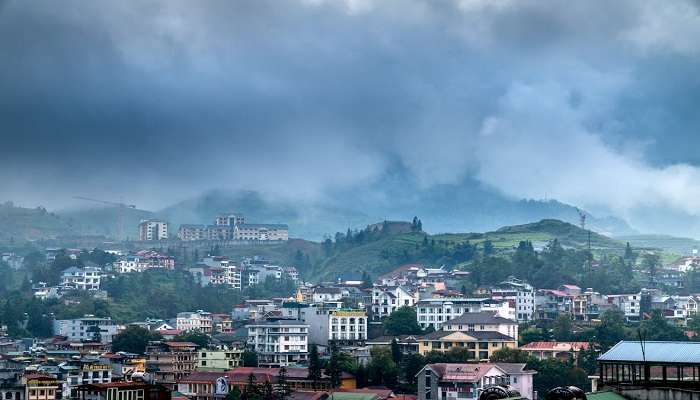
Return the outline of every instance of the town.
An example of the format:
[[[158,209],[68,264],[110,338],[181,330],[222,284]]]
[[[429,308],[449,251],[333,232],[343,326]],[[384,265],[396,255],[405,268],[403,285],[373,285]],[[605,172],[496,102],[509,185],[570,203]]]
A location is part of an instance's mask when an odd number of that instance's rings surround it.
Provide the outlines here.
[[[687,347],[700,331],[699,296],[666,293],[683,286],[684,276],[700,264],[700,256],[684,256],[656,271],[647,288],[627,293],[602,293],[567,282],[555,287],[537,287],[526,280],[511,276],[496,284],[465,289],[473,271],[414,263],[402,265],[373,278],[366,273],[344,273],[329,281],[305,281],[296,267],[257,256],[236,259],[222,255],[218,245],[207,254],[187,262],[156,248],[131,251],[45,248],[38,265],[72,265],[58,272],[54,285],[40,280],[29,285],[34,301],[71,305],[92,304],[94,313],[69,318],[53,315],[20,319],[17,326],[2,325],[0,351],[3,368],[1,396],[6,400],[109,399],[136,397],[205,399],[224,398],[305,398],[389,399],[397,396],[426,400],[448,398],[476,398],[492,391],[487,389],[504,385],[510,390],[504,397],[541,398],[555,386],[575,385],[589,391],[599,391],[612,379],[645,379],[632,370],[623,375],[604,368],[609,352],[620,356],[619,346],[633,346],[634,340],[656,347],[654,340],[674,340]],[[228,310],[184,309],[139,320],[115,319],[101,314],[97,305],[109,300],[115,284],[125,277],[148,282],[179,272],[192,287],[232,295],[237,302]],[[1,261],[14,271],[26,267],[27,256],[3,252]],[[45,336],[20,337],[34,326],[45,324]],[[229,230],[242,225],[233,222],[234,213],[216,221]],[[165,230],[145,220],[139,227],[148,234]],[[233,235],[205,243],[222,243]],[[144,244],[156,240],[146,235]],[[421,222],[414,218],[413,229]]]

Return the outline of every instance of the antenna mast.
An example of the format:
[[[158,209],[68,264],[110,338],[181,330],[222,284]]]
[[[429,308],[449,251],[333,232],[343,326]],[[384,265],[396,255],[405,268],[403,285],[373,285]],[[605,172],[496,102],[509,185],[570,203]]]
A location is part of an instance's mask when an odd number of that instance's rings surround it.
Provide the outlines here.
[[[586,229],[585,224],[587,216],[585,212],[576,207],[576,210],[579,215],[580,227],[582,230],[586,230],[587,234],[587,247],[588,251],[587,270],[590,272],[592,269],[592,263],[591,240],[591,231]]]

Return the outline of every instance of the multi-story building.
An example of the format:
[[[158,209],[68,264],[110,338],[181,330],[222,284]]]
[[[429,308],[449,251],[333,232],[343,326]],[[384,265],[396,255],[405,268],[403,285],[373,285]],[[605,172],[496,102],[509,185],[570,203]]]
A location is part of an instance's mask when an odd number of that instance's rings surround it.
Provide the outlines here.
[[[98,341],[106,344],[111,343],[113,336],[117,334],[119,330],[119,326],[114,323],[110,318],[100,318],[92,316],[86,316],[83,318],[64,320],[53,320],[53,327],[54,335],[65,336],[70,341]]]
[[[550,358],[556,358],[566,361],[571,360],[575,360],[579,351],[583,349],[587,350],[589,347],[589,342],[548,342],[531,342],[523,346],[519,347],[519,350],[525,352],[530,356],[542,360]]]
[[[176,321],[176,330],[185,331],[193,330],[208,334],[212,333],[212,317],[211,313],[201,310],[194,312],[182,312],[177,314]]]
[[[538,289],[535,296],[535,314],[537,319],[555,319],[562,314],[573,314],[573,296],[563,291],[556,289]]]
[[[375,286],[372,290],[372,303],[371,308],[372,320],[378,321],[388,316],[402,306],[415,306],[417,299],[417,294],[406,287],[402,286]]]
[[[237,240],[260,241],[287,241],[289,237],[288,234],[288,225],[284,224],[242,224],[234,227],[233,232],[233,239]]]
[[[26,400],[56,400],[56,396],[61,384],[56,378],[55,376],[36,373],[24,375],[22,380],[25,387],[24,398]]]
[[[308,345],[309,325],[299,320],[278,319],[274,320],[261,321],[246,325],[248,332],[248,339],[247,343],[251,350],[255,351],[258,355],[259,366],[274,367],[288,366],[307,361],[308,352]]]
[[[206,225],[200,224],[183,224],[179,227],[177,236],[180,240],[187,241],[209,240],[209,231]]]
[[[101,282],[101,269],[94,267],[70,267],[62,272],[61,279],[61,285],[72,289],[81,290],[99,290]]]
[[[484,389],[491,386],[498,385],[509,386],[517,391],[518,395],[506,393],[507,397],[515,398],[520,397],[534,399],[535,395],[533,388],[533,376],[537,372],[525,369],[525,364],[504,363],[455,364],[439,363],[441,364],[428,364],[417,374],[418,390],[418,400],[441,400],[478,399]]]
[[[625,317],[629,320],[639,320],[642,307],[642,293],[634,293],[632,294],[625,294],[609,295],[607,296],[608,302],[624,313]]]
[[[161,220],[151,219],[149,220],[142,220],[139,225],[139,240],[144,241],[148,241],[167,240],[169,236],[168,235],[168,223]]]
[[[332,309],[321,306],[317,307],[309,307],[305,308],[300,311],[301,319],[310,326],[308,339],[309,343],[325,346],[332,342],[343,346],[362,345],[367,338],[368,321],[366,312],[362,310]]]
[[[417,338],[419,347],[419,353],[424,356],[432,351],[443,352],[447,352],[455,348],[462,348],[467,349],[468,359],[476,361],[489,360],[493,353],[504,348],[517,348],[517,340],[512,337],[505,335],[495,331],[470,331],[466,332],[458,331],[436,331]]]
[[[491,288],[491,297],[495,300],[507,300],[511,302],[515,309],[515,317],[520,322],[527,322],[533,319],[535,308],[535,292],[533,286],[523,281],[513,278],[508,279],[495,287]]]
[[[237,213],[230,213],[226,214],[222,214],[217,216],[214,223],[218,226],[234,226],[241,225],[245,224],[245,218],[243,214]]]
[[[121,273],[142,272],[148,269],[164,269],[173,270],[175,266],[175,258],[152,250],[142,250],[133,254],[122,257],[114,264],[116,270]]]
[[[147,371],[153,371],[154,381],[165,386],[172,391],[176,388],[176,382],[189,375],[196,367],[198,363],[198,358],[197,345],[190,342],[150,342],[146,349],[147,358],[146,365]]]
[[[90,384],[95,384],[108,383],[112,382],[112,367],[110,364],[99,362],[92,360],[72,360],[59,366],[59,376],[62,382],[62,398],[78,399],[80,394],[79,389],[79,385]]]
[[[484,298],[444,297],[440,298],[423,299],[416,303],[417,315],[418,324],[423,328],[431,327],[437,330],[439,330],[444,322],[451,320],[465,313],[481,312],[485,310],[492,311],[498,316],[506,318],[512,318],[514,312],[513,308],[508,301],[500,301]]]
[[[112,382],[114,383],[91,384],[87,384],[79,386],[80,396],[80,400],[170,400],[172,396],[171,392],[165,387],[144,382]]]
[[[513,320],[501,317],[493,313],[487,312],[480,312],[476,313],[465,313],[442,324],[442,329],[446,331],[474,332],[489,331],[498,332],[509,337],[517,339],[519,334],[518,329],[518,323]]]
[[[0,399],[7,400],[25,400],[25,387],[22,381],[22,377],[26,366],[18,361],[0,358]]]
[[[241,362],[241,357],[243,350],[237,349],[223,349],[219,350],[199,350],[197,370],[200,371],[223,372],[240,366]]]

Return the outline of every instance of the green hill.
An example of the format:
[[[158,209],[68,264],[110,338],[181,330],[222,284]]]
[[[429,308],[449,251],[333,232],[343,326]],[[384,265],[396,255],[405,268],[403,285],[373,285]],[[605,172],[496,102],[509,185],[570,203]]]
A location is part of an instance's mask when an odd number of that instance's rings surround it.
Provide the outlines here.
[[[27,208],[16,206],[11,202],[0,203],[0,241],[4,241],[13,240],[17,241],[26,240],[33,240],[43,238],[53,238],[64,235],[70,232],[73,228],[70,220],[61,217],[41,207],[33,208]]]

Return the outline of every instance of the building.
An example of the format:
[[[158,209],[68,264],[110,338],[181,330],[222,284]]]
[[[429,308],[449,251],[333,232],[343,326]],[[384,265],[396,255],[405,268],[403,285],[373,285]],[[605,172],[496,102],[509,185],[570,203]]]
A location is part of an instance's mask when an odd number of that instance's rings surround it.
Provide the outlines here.
[[[366,312],[363,310],[341,309],[330,309],[323,307],[307,307],[300,312],[302,320],[310,326],[308,339],[309,343],[325,346],[332,342],[345,346],[362,346],[367,338],[368,321]]]
[[[670,342],[648,341],[644,342],[632,341],[621,341],[598,358],[598,376],[591,377],[592,381],[592,391],[609,390],[633,400],[652,399],[697,398],[700,385],[700,342]]]
[[[119,273],[142,272],[148,269],[164,269],[173,270],[175,267],[175,258],[152,250],[142,250],[133,254],[122,257],[114,263],[114,267]]]
[[[25,386],[22,379],[25,368],[25,364],[16,361],[0,358],[0,399],[7,400],[25,400]]]
[[[241,367],[223,372],[195,372],[178,382],[177,391],[194,400],[208,400],[225,397],[229,390],[235,386],[243,390],[248,383],[249,377],[252,373],[255,378],[256,383],[263,385],[268,381],[274,386],[278,383],[279,368],[264,368]],[[290,390],[297,392],[326,392],[332,389],[329,376],[323,373],[320,380],[315,383],[308,377],[308,368],[287,368],[286,380]],[[348,373],[342,373],[341,378],[340,390],[350,390],[356,388],[356,379]],[[226,383],[220,385],[216,383]]]
[[[70,341],[96,341],[107,344],[111,343],[113,336],[117,334],[119,330],[119,326],[114,323],[110,318],[100,318],[92,316],[87,316],[83,318],[64,320],[53,320],[53,329],[54,335],[64,336]]]
[[[171,400],[171,392],[163,386],[151,384],[144,382],[113,382],[115,383],[91,384],[87,384],[79,386],[80,400]]]
[[[428,364],[416,375],[418,384],[418,400],[438,400],[477,399],[485,388],[496,385],[508,386],[516,391],[525,398],[534,399],[535,395],[533,388],[533,378],[535,371],[525,369],[525,364],[497,363],[462,364],[441,363],[437,364]]]
[[[245,224],[245,218],[243,214],[237,213],[230,213],[218,215],[215,219],[215,224],[218,226],[234,226],[241,225]]]
[[[489,312],[478,312],[476,313],[465,313],[444,323],[441,328],[446,331],[474,332],[491,331],[497,332],[515,339],[519,338],[518,323],[513,320],[501,317],[496,314]]]
[[[517,340],[512,337],[493,331],[472,331],[468,332],[452,331],[437,331],[421,336],[418,340],[419,354],[424,355],[432,351],[446,352],[456,348],[462,348],[468,350],[468,359],[476,361],[488,360],[494,352],[504,348],[517,348]]]
[[[418,324],[423,328],[431,327],[437,330],[441,329],[443,323],[453,319],[465,313],[481,312],[486,310],[495,312],[498,316],[506,318],[512,317],[515,313],[513,308],[508,301],[500,301],[484,298],[445,297],[446,298],[439,298],[423,299],[416,303]]]
[[[61,279],[61,285],[65,287],[77,290],[99,290],[101,282],[101,269],[94,267],[70,267],[62,272]]]
[[[259,241],[287,241],[289,237],[288,232],[288,225],[284,224],[242,224],[234,227],[233,232],[233,239],[236,240]]]
[[[93,360],[86,360],[72,360],[63,363],[58,366],[58,376],[62,382],[61,394],[62,398],[68,398],[75,399],[79,398],[79,386],[86,384],[95,384],[108,383],[112,382],[112,366],[106,363]]]
[[[281,319],[261,321],[246,325],[248,332],[248,339],[247,344],[249,348],[257,353],[260,366],[271,367],[289,366],[307,361],[308,351],[308,345],[309,325],[299,320]]]
[[[154,382],[161,384],[170,390],[174,390],[176,386],[176,382],[187,376],[194,371],[198,363],[198,358],[197,345],[190,342],[150,342],[146,349],[147,360],[145,369],[153,374]]]
[[[527,322],[532,320],[535,312],[535,291],[532,285],[520,280],[511,277],[510,279],[502,283],[491,289],[491,297],[495,300],[507,300],[511,302],[515,309],[515,316],[518,322]]]
[[[642,309],[642,293],[635,293],[631,294],[607,295],[608,303],[622,311],[627,319],[633,321],[639,320]]]
[[[200,310],[194,312],[182,312],[177,314],[176,321],[176,330],[183,331],[193,330],[208,334],[212,333],[212,317],[211,313]]]
[[[575,360],[577,353],[581,350],[586,350],[590,347],[588,342],[531,342],[518,348],[522,351],[525,352],[529,355],[540,360],[551,358],[555,358],[563,360]]]
[[[61,382],[57,380],[55,376],[43,374],[33,373],[24,376],[22,380],[25,388],[24,397],[25,400],[56,400],[57,393],[59,390]]]
[[[417,300],[417,294],[405,287],[401,286],[375,286],[372,290],[372,298],[371,313],[373,321],[378,321],[388,316],[402,306],[414,306]]]
[[[209,240],[209,231],[206,225],[200,224],[181,224],[178,230],[177,237],[181,240],[186,241],[190,241]]]
[[[244,350],[236,349],[222,349],[220,350],[200,350],[198,356],[197,372],[198,371],[223,372],[240,366],[241,362],[241,356]]]
[[[169,238],[168,231],[168,223],[164,221],[160,220],[151,219],[149,220],[142,220],[139,224],[139,240],[144,241],[149,241],[166,240]]]

